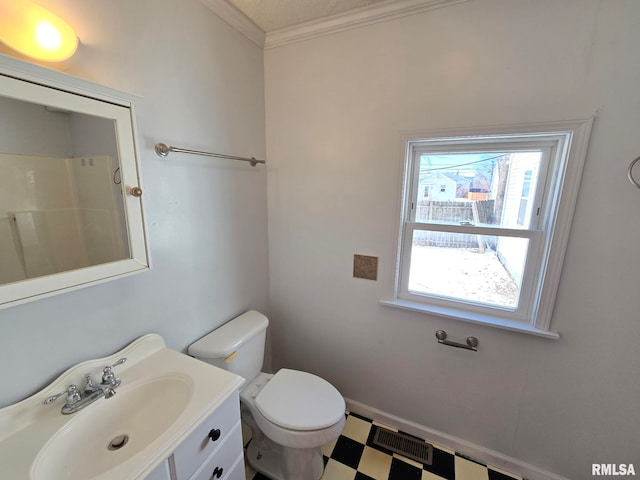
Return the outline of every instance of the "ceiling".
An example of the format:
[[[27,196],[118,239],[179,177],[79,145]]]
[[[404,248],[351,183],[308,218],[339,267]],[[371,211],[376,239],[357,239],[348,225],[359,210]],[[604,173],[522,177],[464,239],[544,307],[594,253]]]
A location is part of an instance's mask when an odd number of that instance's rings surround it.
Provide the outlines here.
[[[369,6],[377,3],[386,2],[392,3],[394,0],[227,0],[248,17],[265,32],[269,32],[292,26],[309,21],[315,20],[346,12],[355,9]]]

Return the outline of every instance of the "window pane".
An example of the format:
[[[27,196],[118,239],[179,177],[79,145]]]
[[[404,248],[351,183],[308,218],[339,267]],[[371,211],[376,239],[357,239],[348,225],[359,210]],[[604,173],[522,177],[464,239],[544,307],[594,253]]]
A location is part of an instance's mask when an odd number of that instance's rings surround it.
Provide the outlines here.
[[[411,259],[408,290],[411,294],[439,296],[462,301],[485,304],[515,310],[518,304],[529,240],[524,238],[477,235],[432,231],[414,230],[411,251]]]
[[[428,223],[451,224],[495,225],[513,228],[529,228],[534,204],[535,190],[542,157],[542,151],[518,152],[506,152],[446,154],[421,154],[420,159],[418,184],[415,193],[415,221]]]

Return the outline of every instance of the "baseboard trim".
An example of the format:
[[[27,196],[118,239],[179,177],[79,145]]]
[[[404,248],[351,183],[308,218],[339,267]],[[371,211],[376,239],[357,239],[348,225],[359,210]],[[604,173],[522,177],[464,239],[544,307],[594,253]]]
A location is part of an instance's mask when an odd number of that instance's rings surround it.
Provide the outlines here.
[[[427,427],[396,416],[359,402],[345,398],[348,411],[358,414],[430,442],[461,454],[486,465],[518,475],[528,480],[570,480],[566,478],[493,450],[436,430]]]

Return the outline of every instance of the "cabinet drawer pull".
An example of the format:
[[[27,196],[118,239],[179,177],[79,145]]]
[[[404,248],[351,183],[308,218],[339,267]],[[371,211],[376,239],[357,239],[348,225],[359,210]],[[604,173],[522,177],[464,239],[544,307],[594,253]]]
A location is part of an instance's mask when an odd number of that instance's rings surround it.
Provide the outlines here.
[[[221,435],[221,433],[220,429],[213,429],[209,431],[208,437],[212,440],[210,441],[215,441],[219,439]]]
[[[213,477],[218,478],[220,478],[223,474],[223,470],[225,470],[221,467],[216,467],[213,472]]]

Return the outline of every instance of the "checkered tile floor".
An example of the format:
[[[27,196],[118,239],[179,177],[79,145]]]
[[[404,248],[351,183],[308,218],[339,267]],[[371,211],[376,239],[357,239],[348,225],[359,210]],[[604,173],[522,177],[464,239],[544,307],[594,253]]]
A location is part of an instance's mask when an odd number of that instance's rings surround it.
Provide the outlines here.
[[[525,480],[520,477],[468,460],[461,455],[434,444],[432,465],[421,464],[373,444],[373,440],[378,423],[353,413],[347,413],[345,428],[341,436],[334,442],[322,447],[325,463],[325,470],[322,480],[512,480]],[[257,473],[248,464],[246,464],[246,480],[269,480],[264,475]],[[396,430],[385,425],[380,425],[386,428]]]

